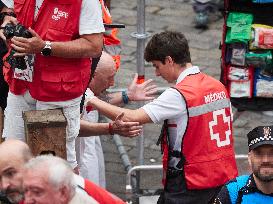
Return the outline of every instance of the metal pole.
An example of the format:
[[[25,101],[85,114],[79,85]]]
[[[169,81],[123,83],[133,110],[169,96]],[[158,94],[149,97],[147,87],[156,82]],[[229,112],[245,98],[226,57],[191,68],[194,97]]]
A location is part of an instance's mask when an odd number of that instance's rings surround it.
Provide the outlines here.
[[[145,0],[138,0],[137,7],[137,32],[138,36],[137,41],[137,70],[139,77],[144,77],[143,78],[144,79],[145,74],[144,65],[144,60],[143,55],[145,47]],[[140,83],[143,81],[139,81]]]
[[[144,54],[145,44],[145,39],[149,37],[149,36],[150,35],[145,32],[145,0],[138,0],[137,3],[137,32],[132,33],[131,36],[137,39],[137,67],[138,79],[138,83],[143,83],[145,78],[144,59],[143,52]],[[144,163],[144,141],[143,132],[138,138],[137,144],[138,148],[138,164],[141,165]],[[143,103],[138,104],[143,106]]]
[[[145,43],[145,39],[149,37],[149,36],[150,35],[145,32],[145,0],[138,0],[137,3],[137,32],[132,33],[131,36],[137,39],[137,67],[138,79],[138,83],[143,83],[145,79],[144,59],[143,52],[144,54]],[[138,152],[137,150],[138,158],[138,164],[143,166],[144,162],[144,140],[143,131],[142,133],[138,138],[137,142]],[[140,176],[138,171],[136,175],[137,179],[137,183],[136,190],[137,192],[139,190],[139,186]],[[143,105],[143,103],[139,103],[139,106]]]

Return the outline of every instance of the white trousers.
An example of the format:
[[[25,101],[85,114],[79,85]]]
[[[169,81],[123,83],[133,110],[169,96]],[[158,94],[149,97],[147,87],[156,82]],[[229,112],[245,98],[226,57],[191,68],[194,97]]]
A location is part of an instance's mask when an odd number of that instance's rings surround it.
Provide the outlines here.
[[[76,143],[77,159],[79,166],[79,171],[81,176],[91,181],[104,188],[106,187],[104,157],[102,148],[99,136],[92,136],[88,137],[79,137],[76,139]],[[87,112],[86,107],[84,107],[82,115],[82,119],[85,120],[89,122],[97,123],[98,121],[98,113],[96,110],[88,111]],[[93,94],[89,88],[86,93],[89,94]]]
[[[74,169],[77,165],[75,146],[75,140],[79,132],[80,124],[80,106],[81,96],[75,99],[70,100],[66,101],[56,102],[46,102],[38,101],[32,98],[28,91],[22,95],[15,95],[9,91],[7,101],[7,106],[5,110],[5,115],[4,124],[3,137],[7,139],[18,139],[25,142],[24,122],[22,116],[22,111],[37,110],[44,110],[51,109],[62,108],[65,116],[67,120],[66,136],[66,140],[67,160]]]
[[[81,176],[95,183],[101,187],[106,188],[105,173],[104,158],[101,144],[100,139],[98,136],[92,136],[90,137],[79,137],[76,139],[78,164],[79,164],[79,171]]]

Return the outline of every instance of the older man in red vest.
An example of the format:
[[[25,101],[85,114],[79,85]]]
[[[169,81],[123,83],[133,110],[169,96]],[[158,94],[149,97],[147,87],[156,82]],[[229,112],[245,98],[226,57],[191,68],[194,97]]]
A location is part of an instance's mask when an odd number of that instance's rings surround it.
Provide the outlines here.
[[[47,109],[62,108],[68,123],[66,143],[67,151],[67,158],[72,167],[76,169],[77,165],[75,150],[75,138],[78,134],[80,125],[80,104],[81,98],[89,82],[91,58],[100,56],[102,49],[104,27],[102,21],[101,7],[98,1],[94,0],[79,0],[75,1],[67,0],[59,0],[55,1],[51,0],[27,0],[23,1],[3,0],[5,6],[1,11],[3,18],[3,27],[8,23],[18,24],[18,22],[28,28],[32,38],[14,37],[8,42],[10,46],[16,52],[9,52],[6,57],[6,61],[4,70],[5,78],[8,83],[10,88],[5,115],[5,123],[3,135],[6,138],[16,138],[24,141],[24,128],[22,116],[22,111],[37,109]],[[26,64],[24,71],[18,66],[13,64],[15,57],[24,57]],[[0,37],[6,39],[5,33],[1,30]]]

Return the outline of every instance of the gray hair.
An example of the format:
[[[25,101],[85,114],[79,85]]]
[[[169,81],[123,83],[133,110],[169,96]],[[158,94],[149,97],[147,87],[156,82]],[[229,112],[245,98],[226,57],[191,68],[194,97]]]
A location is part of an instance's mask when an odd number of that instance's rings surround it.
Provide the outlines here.
[[[50,155],[41,155],[29,160],[30,161],[25,164],[25,169],[28,170],[40,170],[42,169],[47,171],[48,173],[48,182],[56,189],[58,189],[63,186],[67,186],[70,191],[70,197],[74,196],[76,189],[77,184],[74,178],[74,174],[72,169],[68,163],[64,160],[58,157]]]

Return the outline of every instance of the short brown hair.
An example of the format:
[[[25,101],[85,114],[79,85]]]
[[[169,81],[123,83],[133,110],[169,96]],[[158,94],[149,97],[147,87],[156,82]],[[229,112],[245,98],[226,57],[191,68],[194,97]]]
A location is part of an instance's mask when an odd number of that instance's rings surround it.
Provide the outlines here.
[[[180,64],[180,65],[185,67],[186,63],[191,63],[190,51],[189,50],[188,42],[184,35],[182,33],[170,31],[166,31],[154,35],[148,43],[145,49],[144,57],[147,62],[153,61],[154,60],[158,60],[162,62],[164,65],[165,61],[165,57],[169,56],[173,59],[175,63]]]

